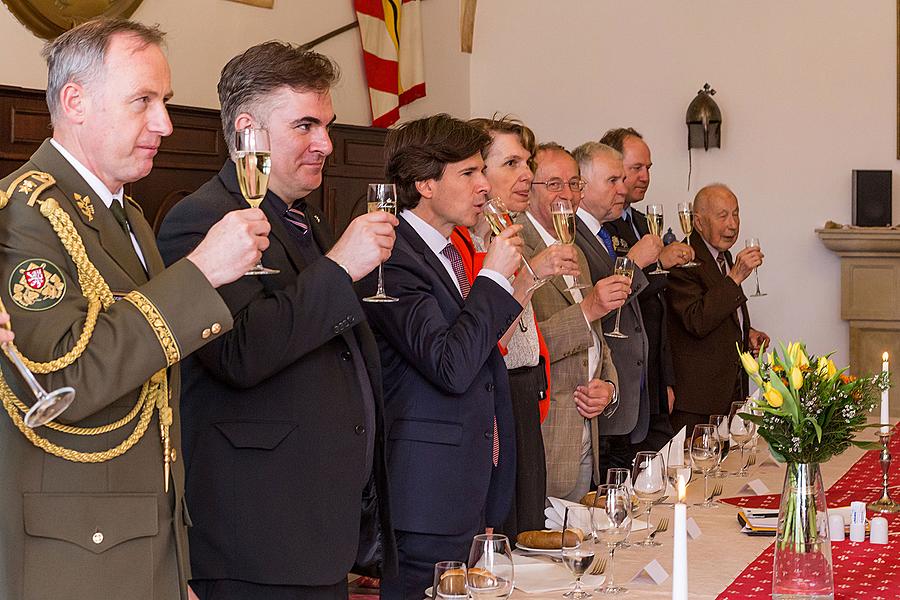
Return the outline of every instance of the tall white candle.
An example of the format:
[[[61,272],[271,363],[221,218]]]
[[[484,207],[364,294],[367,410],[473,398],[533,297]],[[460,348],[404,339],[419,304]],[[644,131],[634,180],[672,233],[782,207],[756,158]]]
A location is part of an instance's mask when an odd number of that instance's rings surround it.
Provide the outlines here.
[[[685,488],[685,479],[679,474],[678,479],[678,501],[674,507],[674,515],[675,519],[674,526],[673,561],[672,594],[672,600],[687,600],[688,596],[687,545],[686,519]]]
[[[889,423],[889,392],[886,388],[882,393],[880,417],[880,423],[885,424],[881,429],[881,433],[885,434],[889,433],[889,425],[885,425]],[[884,352],[882,356],[882,372],[889,372],[889,364],[888,360],[889,356],[887,352]]]

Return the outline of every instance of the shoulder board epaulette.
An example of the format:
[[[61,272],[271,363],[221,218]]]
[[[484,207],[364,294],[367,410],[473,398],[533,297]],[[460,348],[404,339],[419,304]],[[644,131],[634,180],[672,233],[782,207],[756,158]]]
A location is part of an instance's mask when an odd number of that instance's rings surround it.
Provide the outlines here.
[[[143,214],[143,210],[140,204],[132,198],[130,196],[126,195],[123,194],[124,197],[130,204],[136,208]]]
[[[47,188],[55,184],[56,181],[49,173],[32,170],[24,173],[14,179],[7,188],[6,190],[0,190],[0,209],[4,208],[12,196],[17,193],[24,194],[28,196],[28,205],[32,207],[40,194]]]

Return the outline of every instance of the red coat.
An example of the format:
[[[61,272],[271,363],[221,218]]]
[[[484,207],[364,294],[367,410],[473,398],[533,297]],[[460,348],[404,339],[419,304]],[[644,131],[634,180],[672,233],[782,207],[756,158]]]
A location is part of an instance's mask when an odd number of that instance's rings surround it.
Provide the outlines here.
[[[466,227],[456,227],[451,234],[451,241],[460,253],[470,284],[481,269],[486,253],[476,251],[472,239]],[[550,360],[549,353],[535,316],[535,327],[537,332],[539,344],[539,353],[544,359],[544,364],[546,372],[547,388],[544,399],[539,401],[540,419],[542,423],[549,412],[550,398]],[[501,353],[505,356],[507,352],[506,348],[498,344]]]

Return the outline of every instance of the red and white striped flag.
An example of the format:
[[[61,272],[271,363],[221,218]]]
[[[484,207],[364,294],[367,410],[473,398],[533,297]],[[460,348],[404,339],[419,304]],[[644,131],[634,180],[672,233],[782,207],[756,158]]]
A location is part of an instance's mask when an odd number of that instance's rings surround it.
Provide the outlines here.
[[[425,95],[424,60],[419,0],[354,0],[360,30],[374,126],[386,127],[399,120],[399,108]]]

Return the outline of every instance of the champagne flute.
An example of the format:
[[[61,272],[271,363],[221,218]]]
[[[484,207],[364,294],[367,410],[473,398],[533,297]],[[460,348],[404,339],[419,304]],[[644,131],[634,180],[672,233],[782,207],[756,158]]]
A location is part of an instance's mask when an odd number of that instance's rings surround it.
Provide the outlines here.
[[[726,460],[730,447],[729,418],[727,415],[711,415],[709,419],[709,424],[716,426],[716,433],[719,437],[721,450],[719,459],[716,465],[712,471],[714,477],[721,478],[727,477],[727,471],[722,468],[722,463]]]
[[[680,226],[686,238],[686,243],[690,246],[690,239],[693,228],[693,206],[691,201],[686,203],[678,203],[677,208]],[[683,267],[694,267],[699,266],[699,262],[691,260],[681,265]]]
[[[758,272],[758,267],[754,271],[756,283],[756,289],[754,293],[749,296],[754,297],[760,297],[765,296],[768,294],[760,291]],[[758,238],[750,238],[745,241],[745,248],[760,248],[760,242]]]
[[[513,224],[513,219],[505,204],[498,196],[493,197],[488,197],[483,209],[483,213],[494,235],[498,235],[509,226]],[[533,284],[528,288],[528,292],[534,291],[550,280],[550,277],[543,278],[539,278],[523,255],[522,261],[525,267],[533,279]]]
[[[605,543],[609,551],[609,559],[607,564],[605,585],[594,590],[602,594],[611,595],[625,593],[628,589],[614,584],[614,557],[615,551],[626,538],[632,527],[632,508],[630,495],[624,486],[602,485],[598,487],[595,499],[593,527],[599,543]]]
[[[582,532],[586,535],[582,541],[579,537],[572,524],[577,521],[588,524],[593,530],[591,508],[583,506],[568,506],[565,510],[562,532],[562,539],[561,552],[563,564],[570,570],[575,577],[575,582],[572,589],[562,595],[575,600],[591,597],[591,594],[582,588],[581,579],[594,562],[596,549],[592,539],[592,531]]]
[[[576,229],[575,211],[570,201],[566,199],[559,198],[551,203],[551,215],[558,242],[569,246],[575,243]],[[572,285],[565,289],[570,292],[577,289],[582,289],[591,287],[581,280],[581,275],[578,274],[574,277]]]
[[[732,402],[729,418],[731,439],[739,446],[741,453],[740,463],[741,469],[734,474],[739,477],[748,477],[748,471],[744,459],[744,454],[747,443],[753,439],[756,432],[756,424],[740,415],[740,413],[751,413],[751,408],[750,403],[746,401]]]
[[[235,137],[235,160],[237,177],[240,190],[246,202],[254,209],[259,207],[267,192],[269,176],[271,171],[271,152],[268,131],[262,128],[249,126],[236,132]],[[280,270],[264,267],[260,259],[255,266],[245,273],[245,276],[279,274]]]
[[[468,596],[466,581],[466,564],[460,561],[443,561],[435,563],[434,574],[431,598],[434,600],[467,600]]]
[[[651,234],[661,238],[663,231],[663,207],[659,204],[651,204],[647,206],[646,219],[648,229]],[[650,274],[666,274],[669,272],[663,269],[660,261],[657,259],[657,266],[655,270],[650,272]]]
[[[632,483],[635,494],[639,500],[647,503],[646,519],[649,527],[651,523],[651,514],[654,503],[664,496],[666,487],[666,469],[662,454],[652,451],[641,451],[636,454],[632,474]],[[634,545],[647,547],[660,546],[660,542],[650,539],[648,533],[648,537]]]
[[[708,483],[709,474],[718,461],[720,452],[720,442],[715,426],[708,424],[696,424],[691,439],[690,453],[693,466],[701,471],[704,476],[704,501],[696,505],[708,508],[718,508],[718,504],[709,498]]]
[[[467,574],[467,586],[470,597],[474,600],[505,600],[512,593],[514,582],[514,567],[510,545],[507,537],[499,534],[481,534],[474,536],[469,555]]]
[[[634,268],[634,262],[630,259],[626,257],[617,257],[615,263],[614,270],[614,274],[624,276],[631,280],[633,276]],[[620,319],[622,306],[617,309],[615,324],[613,331],[609,332],[604,332],[604,336],[627,340],[628,336],[620,331]]]
[[[41,386],[33,374],[23,362],[14,343],[11,341],[3,343],[0,347],[19,372],[31,390],[37,400],[26,413],[23,420],[26,426],[33,429],[44,425],[53,420],[68,408],[74,400],[75,394],[74,388],[66,386],[49,393]],[[2,326],[11,332],[11,326],[8,321]],[[0,311],[6,312],[5,307],[0,299]]]
[[[395,215],[397,210],[397,197],[395,184],[383,183],[371,183],[368,185],[367,200],[367,213],[382,211]],[[378,271],[377,289],[374,295],[363,298],[363,301],[375,303],[385,303],[398,302],[398,298],[387,295],[384,288],[383,269],[383,263],[380,263]]]

